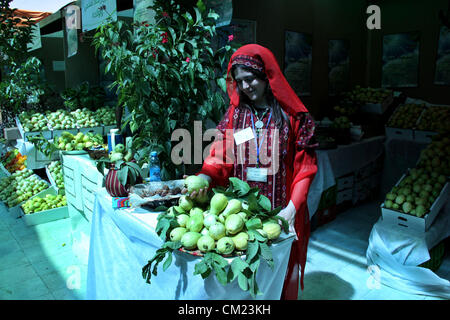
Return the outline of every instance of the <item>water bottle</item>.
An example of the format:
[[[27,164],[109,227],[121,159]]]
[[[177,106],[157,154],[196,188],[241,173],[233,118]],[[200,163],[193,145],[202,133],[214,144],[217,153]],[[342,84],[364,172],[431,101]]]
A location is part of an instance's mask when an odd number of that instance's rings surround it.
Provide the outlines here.
[[[156,151],[152,151],[150,155],[149,166],[149,180],[152,181],[161,181],[160,172],[160,164],[157,153]]]

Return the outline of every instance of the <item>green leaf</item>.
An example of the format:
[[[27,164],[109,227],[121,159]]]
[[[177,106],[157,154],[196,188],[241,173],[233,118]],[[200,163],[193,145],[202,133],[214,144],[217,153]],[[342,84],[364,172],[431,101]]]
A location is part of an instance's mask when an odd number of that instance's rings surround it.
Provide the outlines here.
[[[234,177],[230,177],[229,179],[230,183],[233,187],[233,192],[236,192],[239,197],[243,197],[243,196],[247,195],[250,190],[250,187],[247,182],[243,181],[238,178]]]
[[[164,263],[163,264],[163,271],[166,271],[168,269],[172,262],[172,254],[169,254],[166,259]]]
[[[250,261],[258,254],[259,250],[259,246],[258,241],[250,241],[250,239],[249,237],[248,246],[246,252],[246,261],[248,262]]]
[[[249,281],[247,277],[243,274],[242,273],[238,274],[238,284],[240,288],[244,291],[247,291],[249,288]]]
[[[262,242],[264,243],[259,243],[259,244],[261,255],[266,261],[273,271],[274,265],[274,264],[272,252],[270,248],[267,244],[267,243]]]
[[[260,194],[257,201],[258,201],[258,204],[266,211],[271,211],[272,205],[269,199],[265,196],[261,194]]]
[[[117,176],[120,183],[125,187],[127,183],[128,175],[128,167],[126,166],[117,171]]]

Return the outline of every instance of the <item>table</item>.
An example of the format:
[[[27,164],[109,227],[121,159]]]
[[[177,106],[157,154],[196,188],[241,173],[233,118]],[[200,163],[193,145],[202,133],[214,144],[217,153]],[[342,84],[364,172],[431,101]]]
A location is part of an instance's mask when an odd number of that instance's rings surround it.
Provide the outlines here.
[[[427,232],[413,234],[409,232],[402,232],[397,228],[385,224],[381,218],[374,225],[369,238],[369,243],[366,255],[369,268],[374,273],[372,278],[386,285],[408,293],[430,295],[450,299],[450,280],[441,278],[432,271],[418,266],[430,259],[429,250],[446,238],[450,236],[450,202],[445,206],[436,218],[436,219]]]
[[[338,178],[355,172],[371,163],[377,159],[383,154],[385,137],[383,136],[378,136],[359,141],[348,145],[339,145],[337,149],[320,150],[316,150],[318,170],[316,175],[310,187],[308,198],[308,207],[311,218],[317,211],[322,193],[326,190],[335,185]]]
[[[141,274],[142,268],[161,246],[162,241],[154,230],[156,223],[157,214],[142,208],[112,209],[111,198],[103,187],[96,193],[90,238],[90,244],[87,281],[87,299],[119,299],[137,300],[141,299],[156,300],[211,300],[216,299],[225,300],[229,299],[238,300],[252,299],[251,295],[241,290],[236,281],[225,286],[221,285],[215,278],[211,276],[204,280],[198,275],[193,275],[195,265],[200,259],[189,254],[176,251],[171,265],[166,271],[162,271],[162,263],[158,269],[158,275],[151,278],[152,284],[147,284]],[[275,266],[273,272],[265,262],[261,262],[257,277],[257,282],[260,289],[264,294],[256,297],[258,299],[279,300],[283,284],[292,243],[295,235],[283,233],[279,242],[273,244],[272,249]]]

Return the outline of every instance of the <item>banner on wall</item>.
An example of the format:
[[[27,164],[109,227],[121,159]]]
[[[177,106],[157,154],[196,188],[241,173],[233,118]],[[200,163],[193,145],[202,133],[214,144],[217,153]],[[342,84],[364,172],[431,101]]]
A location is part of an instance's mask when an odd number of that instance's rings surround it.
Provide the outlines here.
[[[328,80],[329,84],[328,89],[330,95],[335,95],[347,90],[349,85],[349,60],[350,42],[347,40],[329,40],[328,45]]]
[[[300,33],[291,31],[285,31],[285,48],[284,71],[286,79],[298,96],[311,95],[312,65],[312,35],[304,33]]]
[[[28,52],[41,48],[42,46],[41,38],[40,27],[39,23],[35,23],[37,24],[32,25],[31,38],[31,42],[27,44],[27,50]]]
[[[404,33],[385,35],[383,39],[382,78],[382,87],[416,87],[418,84],[419,47],[419,32],[410,32],[408,33]]]
[[[134,12],[133,16],[134,22],[139,23],[155,24],[155,11],[147,7],[155,5],[154,4],[154,0],[134,0]]]
[[[67,57],[69,58],[77,54],[78,46],[78,27],[80,23],[79,18],[79,10],[74,6],[69,6],[64,9],[64,15],[66,23],[65,24],[66,33],[67,53]]]
[[[117,20],[117,11],[116,0],[81,0],[82,26],[82,31],[84,32],[95,29],[99,26],[104,23],[108,23]]]
[[[434,83],[440,85],[450,85],[450,29],[445,26],[441,26],[438,45]]]

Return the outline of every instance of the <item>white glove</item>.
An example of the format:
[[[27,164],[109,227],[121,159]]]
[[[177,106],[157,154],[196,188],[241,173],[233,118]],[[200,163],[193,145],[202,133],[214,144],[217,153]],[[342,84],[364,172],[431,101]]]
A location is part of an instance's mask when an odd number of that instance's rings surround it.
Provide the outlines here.
[[[294,224],[296,212],[296,209],[292,201],[289,201],[288,205],[278,213],[278,216],[283,217],[288,222],[289,226],[289,232],[294,234],[296,238],[297,241],[298,239],[295,231]]]

